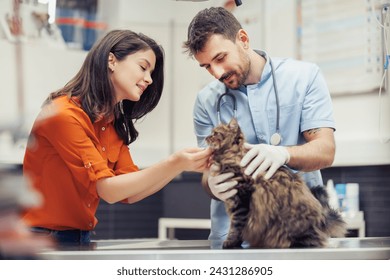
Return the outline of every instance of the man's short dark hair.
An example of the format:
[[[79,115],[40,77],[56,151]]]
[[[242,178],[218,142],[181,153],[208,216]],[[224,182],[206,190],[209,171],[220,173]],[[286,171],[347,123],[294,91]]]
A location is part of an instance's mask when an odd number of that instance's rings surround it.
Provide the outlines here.
[[[242,27],[241,25],[232,13],[221,7],[210,7],[212,8],[207,8],[199,12],[193,19],[190,24],[188,28],[187,41],[183,45],[186,51],[191,57],[203,49],[206,43],[210,36],[215,34],[219,34],[228,39],[234,42],[236,40],[236,36],[238,32]]]

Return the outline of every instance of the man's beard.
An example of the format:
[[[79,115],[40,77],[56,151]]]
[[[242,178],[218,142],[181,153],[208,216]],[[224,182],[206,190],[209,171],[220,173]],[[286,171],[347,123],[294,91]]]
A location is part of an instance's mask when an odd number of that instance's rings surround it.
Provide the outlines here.
[[[249,74],[250,68],[251,63],[248,57],[242,57],[244,61],[244,58],[247,62],[242,69],[241,74],[236,71],[230,71],[222,75],[220,79],[219,80],[224,83],[227,88],[232,89],[237,89],[241,86],[245,84],[245,82],[247,79]],[[230,77],[232,75],[236,75],[237,81],[236,85],[234,86],[231,85],[225,82],[225,79]]]

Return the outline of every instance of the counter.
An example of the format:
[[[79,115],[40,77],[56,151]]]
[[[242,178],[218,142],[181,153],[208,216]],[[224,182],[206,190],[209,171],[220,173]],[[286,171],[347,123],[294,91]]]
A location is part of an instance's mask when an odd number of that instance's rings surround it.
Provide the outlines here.
[[[372,237],[370,238],[338,238],[330,239],[327,247],[323,248],[261,249],[234,249],[232,250],[210,249],[216,245],[207,240],[161,240],[155,239],[147,240],[109,240],[93,241],[91,248],[80,250],[72,248],[62,250],[42,252],[40,255],[43,259],[58,259],[75,260],[80,259],[93,260],[104,259],[127,260],[209,260],[233,260],[237,259],[244,260],[333,260],[345,259],[349,260],[366,259],[390,259],[390,237]]]

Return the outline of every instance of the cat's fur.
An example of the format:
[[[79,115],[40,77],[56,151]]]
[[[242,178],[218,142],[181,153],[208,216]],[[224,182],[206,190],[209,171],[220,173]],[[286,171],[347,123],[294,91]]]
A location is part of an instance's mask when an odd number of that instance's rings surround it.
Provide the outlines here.
[[[330,208],[328,202],[328,196],[325,188],[321,186],[309,188],[298,174],[291,172],[287,167],[281,167],[270,179],[266,180],[260,175],[255,180],[250,176],[244,174],[244,170],[239,164],[246,151],[244,147],[244,137],[235,119],[234,119],[227,125],[222,124],[216,127],[206,141],[213,150],[213,162],[220,167],[219,174],[229,172],[235,173],[234,180],[238,181],[237,187],[238,193],[225,201],[226,209],[231,221],[229,233],[223,244],[223,248],[240,248],[243,240],[247,240],[251,247],[266,248],[313,247],[321,247],[325,246],[329,237],[343,237],[346,232],[346,225],[338,212]],[[203,184],[207,191],[211,194],[204,179]]]

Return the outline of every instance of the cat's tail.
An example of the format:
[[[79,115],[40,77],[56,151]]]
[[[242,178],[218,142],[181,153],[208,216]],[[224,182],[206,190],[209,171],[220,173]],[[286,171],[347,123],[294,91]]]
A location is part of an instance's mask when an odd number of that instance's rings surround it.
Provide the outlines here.
[[[311,187],[311,191],[315,198],[319,201],[323,208],[324,214],[326,218],[326,223],[325,221],[324,229],[330,237],[344,237],[347,231],[346,223],[342,217],[340,212],[330,207],[329,202],[329,197],[326,189],[322,186]]]

